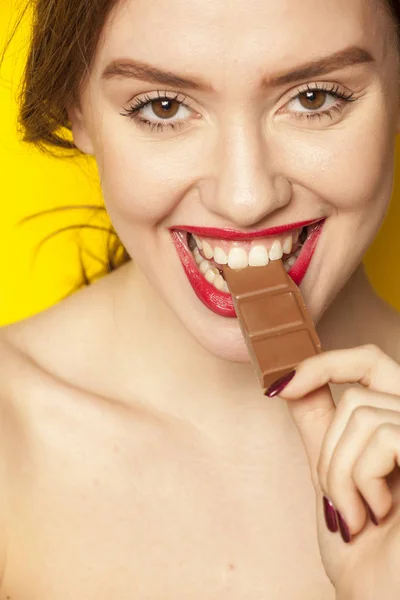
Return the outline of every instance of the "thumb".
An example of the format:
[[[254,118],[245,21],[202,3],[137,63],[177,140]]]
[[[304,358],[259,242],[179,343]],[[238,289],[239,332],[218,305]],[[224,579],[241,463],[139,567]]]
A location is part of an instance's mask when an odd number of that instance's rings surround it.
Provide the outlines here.
[[[316,489],[319,489],[319,482],[317,472],[317,467],[323,442],[327,431],[333,419],[336,408],[329,386],[326,384],[319,388],[314,390],[303,396],[300,393],[296,396],[296,382],[296,375],[292,380],[285,390],[280,392],[279,396],[287,400],[288,409],[292,416],[301,438],[305,449],[309,464],[313,484]],[[290,399],[285,398],[288,389],[288,398],[290,392]],[[299,372],[298,380],[302,379]]]

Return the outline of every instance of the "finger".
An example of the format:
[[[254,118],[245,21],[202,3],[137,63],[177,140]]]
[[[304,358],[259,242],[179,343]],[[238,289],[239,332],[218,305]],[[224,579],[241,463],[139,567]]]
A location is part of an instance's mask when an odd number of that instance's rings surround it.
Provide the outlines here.
[[[355,467],[368,446],[369,441],[375,432],[381,425],[394,424],[400,427],[400,412],[384,410],[364,406],[355,411],[349,421],[335,449],[327,471],[320,475],[320,483],[326,495],[344,517],[351,531],[354,535],[360,532],[369,518],[362,493],[354,476]]]
[[[400,397],[388,394],[380,393],[369,389],[358,387],[350,387],[342,395],[336,407],[336,410],[330,427],[325,436],[322,447],[317,468],[320,481],[323,489],[327,488],[327,482],[326,477],[333,454],[346,428],[350,426],[353,433],[353,438],[355,441],[359,427],[361,437],[363,431],[369,427],[369,435],[372,431],[375,415],[374,409],[383,409],[396,412],[400,415]],[[379,425],[382,421],[376,421],[375,426]],[[366,444],[367,439],[363,440]]]
[[[386,423],[379,426],[372,435],[364,451],[356,463],[353,470],[353,477],[358,488],[376,516],[379,521],[387,516],[391,510],[393,501],[391,492],[385,478],[400,464],[400,426],[392,423]]]
[[[355,348],[325,352],[309,358],[304,361],[297,367],[295,376],[279,395],[286,400],[299,398],[329,383],[341,384],[348,383],[358,383],[370,389],[390,394],[398,394],[400,383],[400,367],[398,363],[389,357],[375,345],[366,345]]]
[[[318,486],[317,462],[325,435],[333,419],[335,412],[335,405],[327,383],[359,383],[367,388],[394,394],[398,391],[400,384],[400,368],[398,364],[387,356],[377,347],[372,344],[355,348],[321,353],[302,362],[296,370],[296,375],[279,394],[284,399],[288,401],[289,408],[302,439],[308,459],[314,486]],[[292,400],[301,398],[301,402],[290,402]]]
[[[320,489],[317,467],[323,441],[333,419],[336,410],[332,395],[328,385],[309,393],[298,402],[288,402],[288,407],[302,440],[308,460],[312,481],[316,491]]]

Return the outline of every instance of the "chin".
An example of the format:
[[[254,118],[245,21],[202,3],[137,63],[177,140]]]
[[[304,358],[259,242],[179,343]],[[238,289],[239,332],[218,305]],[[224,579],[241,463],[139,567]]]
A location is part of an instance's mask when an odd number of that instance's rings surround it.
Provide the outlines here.
[[[226,332],[226,328],[222,327],[220,333],[218,333],[218,327],[214,327],[208,331],[191,331],[192,336],[194,336],[198,343],[209,353],[222,360],[239,363],[250,363],[251,361],[247,347],[243,337],[237,320],[235,320],[234,327],[230,327],[230,331]]]

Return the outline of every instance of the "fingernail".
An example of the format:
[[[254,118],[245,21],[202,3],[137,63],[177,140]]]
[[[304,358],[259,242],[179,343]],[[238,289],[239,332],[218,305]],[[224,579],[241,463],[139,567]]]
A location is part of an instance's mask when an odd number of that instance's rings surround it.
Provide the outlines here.
[[[367,503],[367,508],[370,518],[372,522],[375,526],[379,526],[379,522],[375,515]]]
[[[273,397],[277,395],[283,391],[283,390],[293,378],[296,373],[295,369],[273,383],[268,389],[265,394],[265,395],[269,397]]]
[[[350,543],[352,538],[347,524],[338,510],[337,512],[336,510],[338,522],[341,535],[342,538],[345,543]]]
[[[326,525],[329,531],[334,533],[338,531],[338,527],[336,515],[336,511],[333,505],[329,499],[324,496],[323,499],[323,506]]]

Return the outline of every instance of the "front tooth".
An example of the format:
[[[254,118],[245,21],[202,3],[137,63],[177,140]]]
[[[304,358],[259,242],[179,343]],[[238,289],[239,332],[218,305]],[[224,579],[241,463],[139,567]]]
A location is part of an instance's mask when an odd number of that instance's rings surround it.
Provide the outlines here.
[[[283,246],[283,253],[288,254],[290,254],[292,250],[293,244],[293,240],[292,236],[288,236],[285,240]]]
[[[211,246],[208,242],[204,241],[203,242],[203,253],[207,259],[212,259],[214,255],[214,252]]]
[[[249,257],[249,266],[258,267],[264,266],[268,265],[269,261],[268,250],[263,246],[259,245],[254,247],[250,250]]]
[[[287,262],[290,267],[294,266],[295,263],[297,259],[295,259],[297,258],[293,256],[287,260]]]
[[[222,265],[226,265],[228,262],[228,256],[221,248],[217,247],[214,250],[214,258],[215,262]]]
[[[203,248],[203,243],[201,239],[195,235],[193,235],[194,238],[197,245],[200,250]]]
[[[283,255],[283,251],[281,243],[279,240],[276,240],[269,251],[269,257],[271,261],[281,259]]]
[[[211,266],[209,262],[205,260],[204,260],[200,263],[199,268],[200,272],[204,275],[207,271],[208,270],[209,270]]]
[[[227,284],[225,280],[224,279],[224,284],[222,290],[223,291],[227,293],[229,293],[229,289]]]
[[[242,248],[238,247],[235,247],[230,250],[228,257],[228,266],[233,269],[239,269],[244,268],[248,266],[248,256],[246,251]]]

